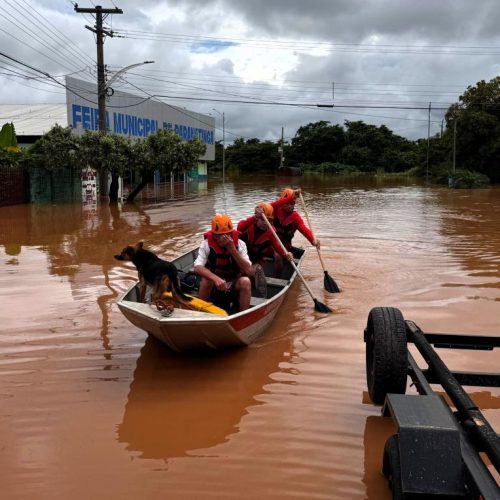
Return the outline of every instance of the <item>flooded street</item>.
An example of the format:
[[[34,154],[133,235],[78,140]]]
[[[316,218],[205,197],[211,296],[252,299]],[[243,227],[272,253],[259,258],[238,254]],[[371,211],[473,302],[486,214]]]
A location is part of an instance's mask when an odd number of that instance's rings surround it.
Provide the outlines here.
[[[3,499],[171,499],[203,498],[286,499],[377,499],[392,498],[380,470],[384,442],[393,432],[391,421],[380,416],[380,408],[370,404],[366,393],[364,328],[369,310],[375,306],[394,306],[425,331],[500,335],[500,188],[465,190],[313,177],[299,179],[327,269],[343,292],[329,295],[323,288],[323,273],[314,248],[307,254],[302,272],[318,299],[335,311],[330,315],[318,314],[304,286],[297,280],[267,333],[249,348],[204,356],[177,356],[128,322],[114,303],[136,278],[135,267],[115,261],[112,256],[127,244],[142,241],[166,260],[199,245],[213,213],[226,209],[235,222],[250,215],[256,202],[275,199],[285,180],[270,176],[226,182],[224,190],[217,181],[186,193],[181,186],[151,194],[157,197],[118,207],[100,204],[95,211],[82,209],[81,204],[23,205],[0,208],[0,464]],[[442,351],[438,352],[453,370],[499,371],[500,352]],[[500,433],[500,389],[470,388],[470,392],[496,431]],[[308,242],[299,235],[293,243],[304,245]]]

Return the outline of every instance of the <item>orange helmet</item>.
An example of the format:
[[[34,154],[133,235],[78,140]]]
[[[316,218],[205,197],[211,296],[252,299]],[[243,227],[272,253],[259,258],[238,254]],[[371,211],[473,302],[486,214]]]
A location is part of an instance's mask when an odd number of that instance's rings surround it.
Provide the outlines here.
[[[224,214],[215,214],[211,221],[211,227],[212,233],[217,234],[224,234],[229,233],[233,231],[233,227],[231,219],[228,215]]]
[[[263,202],[259,202],[257,206],[262,208],[263,210],[264,215],[269,219],[272,219],[273,217],[274,210],[272,206],[268,203]]]
[[[295,191],[291,188],[285,188],[281,193],[280,198],[289,198],[291,203],[294,203],[295,201]]]

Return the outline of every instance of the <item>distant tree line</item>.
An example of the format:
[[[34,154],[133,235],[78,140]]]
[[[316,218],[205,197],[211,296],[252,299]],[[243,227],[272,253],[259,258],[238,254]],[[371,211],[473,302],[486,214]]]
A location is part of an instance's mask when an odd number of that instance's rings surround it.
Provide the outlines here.
[[[487,82],[483,81],[467,88],[457,103],[449,107],[445,116],[446,126],[442,134],[437,134],[430,138],[429,147],[427,139],[409,140],[394,133],[384,125],[380,126],[368,125],[361,121],[347,121],[342,125],[334,125],[327,121],[320,121],[300,127],[291,141],[283,145],[285,164],[316,172],[338,173],[361,172],[409,173],[422,176],[428,175],[438,182],[447,182],[450,176],[469,185],[478,185],[485,181],[500,182],[500,76]],[[184,143],[174,132],[160,129],[147,137],[133,142],[124,136],[100,132],[86,132],[81,136],[74,136],[69,127],[65,128],[56,125],[29,148],[19,152],[5,144],[11,144],[13,130],[6,130],[0,139],[0,166],[27,167],[37,166],[50,170],[58,168],[83,168],[89,166],[101,172],[111,172],[112,178],[109,195],[112,202],[117,199],[119,177],[126,171],[138,172],[142,179],[129,196],[130,201],[152,178],[153,172],[169,173],[188,169],[195,165],[207,148],[197,138]],[[280,163],[280,142],[238,138],[225,149],[225,168],[250,173],[257,171],[275,172]],[[220,168],[222,163],[222,144],[217,141],[215,168]]]
[[[410,173],[421,176],[429,175],[436,181],[447,181],[449,176],[468,178],[480,183],[486,176],[494,182],[500,182],[500,76],[488,82],[480,81],[474,86],[469,86],[456,104],[451,105],[445,116],[446,126],[444,132],[430,137],[429,146],[427,139],[409,140],[394,133],[384,125],[380,126],[368,125],[361,121],[346,121],[344,126],[334,125],[327,121],[320,121],[300,127],[290,142],[284,144],[285,165],[312,171],[337,173],[358,171],[363,172]],[[280,163],[280,141],[261,141],[257,139],[246,140],[239,138],[225,149],[225,163],[227,169],[238,169],[242,172],[275,172]],[[222,161],[222,144],[216,143],[216,165],[220,168]],[[453,173],[453,160],[455,156],[455,170]]]

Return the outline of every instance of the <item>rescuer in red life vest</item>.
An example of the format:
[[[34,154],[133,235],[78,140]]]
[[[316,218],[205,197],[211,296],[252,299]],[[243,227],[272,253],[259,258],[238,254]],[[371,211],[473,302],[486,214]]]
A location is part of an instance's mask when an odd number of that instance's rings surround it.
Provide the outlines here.
[[[277,234],[287,250],[291,250],[293,236],[297,230],[305,236],[310,243],[319,249],[320,245],[319,239],[315,238],[310,230],[305,224],[298,212],[294,210],[295,206],[295,200],[300,194],[300,189],[285,188],[282,192],[279,199],[271,203],[274,209],[274,224]]]
[[[248,218],[239,222],[237,228],[240,234],[240,238],[247,244],[248,253],[252,264],[251,276],[254,281],[256,289],[261,297],[267,297],[267,285],[264,272],[262,267],[266,258],[277,259],[282,263],[282,257],[291,260],[292,256],[289,252],[284,253],[272,230],[267,225],[263,218],[266,217],[272,226],[274,213],[273,207],[267,203],[261,202],[255,208],[255,214]]]
[[[238,232],[234,230],[230,217],[225,214],[216,214],[211,220],[211,230],[205,233],[203,241],[199,249],[198,256],[194,263],[194,271],[202,278],[199,289],[199,298],[203,300],[211,300],[215,303],[227,302],[228,294],[238,295],[239,311],[249,308],[251,295],[251,282],[248,276],[251,271],[251,263],[248,256],[246,244],[238,238]]]
[[[263,219],[264,215],[272,225],[273,224],[274,212],[273,207],[267,203],[261,202],[255,208],[255,214],[252,216],[239,222],[237,228],[241,239],[246,243],[249,256],[252,264],[263,264],[265,257],[274,257],[274,253],[286,258],[282,250],[273,233],[268,227]]]

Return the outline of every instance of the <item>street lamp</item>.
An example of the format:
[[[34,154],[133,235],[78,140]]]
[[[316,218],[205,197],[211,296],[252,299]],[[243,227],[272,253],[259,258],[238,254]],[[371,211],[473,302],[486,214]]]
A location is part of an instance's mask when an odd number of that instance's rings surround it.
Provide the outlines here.
[[[135,67],[147,64],[151,64],[155,62],[156,61],[143,61],[145,62],[136,63],[125,67],[115,72],[108,82],[105,83],[105,92],[109,97],[113,95],[115,91],[111,88],[111,84],[117,80],[122,74],[131,69]],[[112,92],[107,92],[110,90]]]
[[[225,178],[225,115],[223,111],[222,113],[214,108],[211,108],[220,115],[221,115],[222,119],[222,127],[223,139],[222,143],[223,147],[222,154],[222,160],[223,180],[223,184],[224,186]]]
[[[154,61],[143,61],[145,62],[136,63],[125,67],[115,72],[108,82],[105,82],[104,75],[102,75],[102,80],[99,80],[98,85],[98,99],[99,121],[99,130],[105,133],[107,132],[105,123],[106,109],[106,95],[110,97],[114,94],[114,90],[111,88],[111,84],[117,80],[121,75],[130,69],[141,65],[154,63]],[[108,188],[108,175],[106,172],[102,177],[102,186]],[[112,173],[112,187],[115,180],[117,181],[117,174]],[[111,186],[110,189],[110,199],[114,196],[111,192]]]

